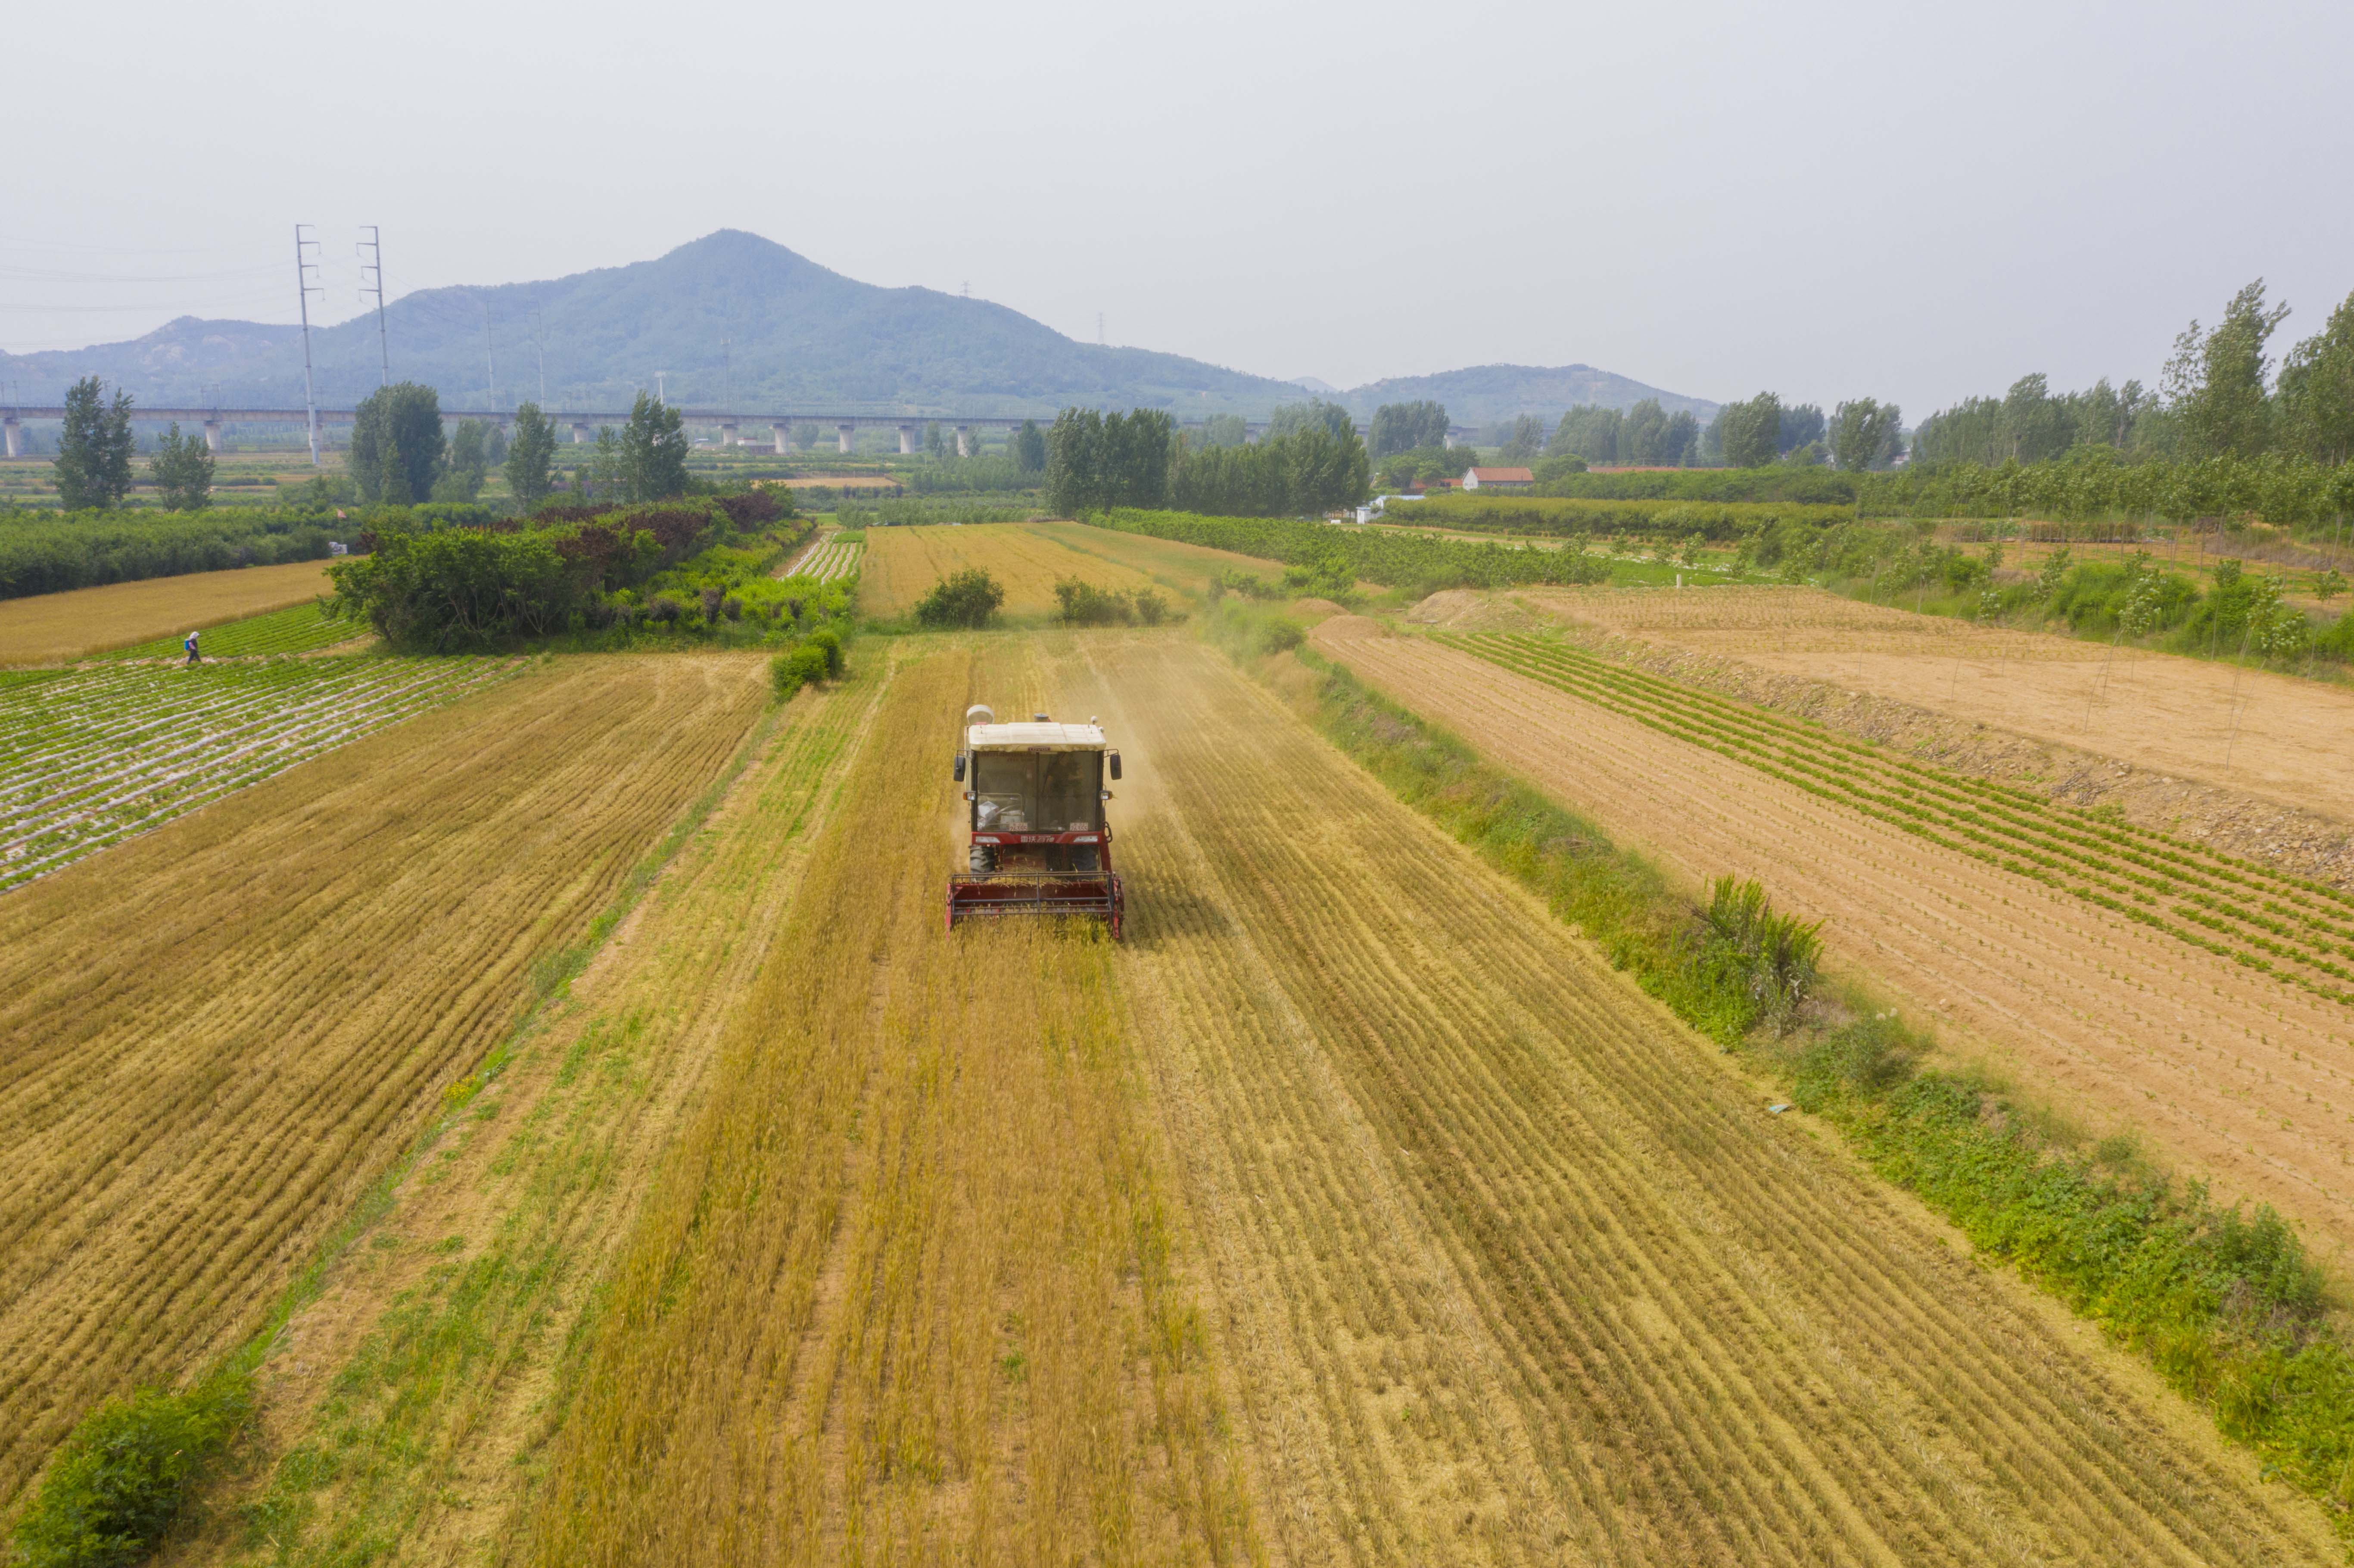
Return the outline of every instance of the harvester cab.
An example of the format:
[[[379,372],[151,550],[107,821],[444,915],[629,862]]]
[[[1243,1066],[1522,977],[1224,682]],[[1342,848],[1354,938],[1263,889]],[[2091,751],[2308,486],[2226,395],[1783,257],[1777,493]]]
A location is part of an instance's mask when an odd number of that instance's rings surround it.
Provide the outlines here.
[[[954,760],[954,779],[964,785],[969,840],[965,869],[949,875],[946,919],[951,931],[960,919],[982,916],[1071,915],[1105,920],[1115,940],[1122,936],[1122,887],[1113,867],[1108,783],[1121,778],[1121,759],[1096,722],[1065,725],[1038,713],[1027,722],[999,724],[991,708],[976,704],[965,715],[963,743]]]

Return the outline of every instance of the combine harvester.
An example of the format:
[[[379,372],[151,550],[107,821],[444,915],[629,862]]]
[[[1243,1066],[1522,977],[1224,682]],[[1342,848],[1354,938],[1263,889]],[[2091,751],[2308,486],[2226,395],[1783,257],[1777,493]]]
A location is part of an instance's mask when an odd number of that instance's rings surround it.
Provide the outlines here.
[[[946,918],[950,931],[964,917],[1014,915],[1071,915],[1106,920],[1115,940],[1122,937],[1122,886],[1113,869],[1105,780],[1121,778],[1120,758],[1092,718],[1087,725],[1059,724],[1038,713],[1029,723],[997,724],[991,708],[976,705],[965,715],[964,743],[954,759],[954,779],[965,784],[970,839],[967,873],[949,875]]]

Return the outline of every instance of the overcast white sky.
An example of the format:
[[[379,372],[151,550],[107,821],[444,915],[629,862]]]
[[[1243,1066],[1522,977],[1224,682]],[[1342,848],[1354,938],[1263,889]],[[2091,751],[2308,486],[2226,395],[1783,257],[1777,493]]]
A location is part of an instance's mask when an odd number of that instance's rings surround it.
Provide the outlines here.
[[[2309,334],[2354,287],[2353,5],[2343,0],[1723,4],[1375,4],[620,5],[129,3],[104,12],[57,5],[11,10],[0,200],[0,346],[20,351],[132,337],[180,313],[292,321],[291,223],[319,226],[329,320],[355,313],[355,226],[381,224],[390,290],[532,279],[646,258],[722,226],[755,230],[859,280],[971,291],[1087,339],[1101,311],[1111,340],[1338,386],[1492,361],[1590,364],[1720,400],[1770,387],[1797,400],[1897,397],[1912,417],[2040,368],[2062,387],[2156,373],[2174,334],[2259,274],[2296,308],[2284,338]]]

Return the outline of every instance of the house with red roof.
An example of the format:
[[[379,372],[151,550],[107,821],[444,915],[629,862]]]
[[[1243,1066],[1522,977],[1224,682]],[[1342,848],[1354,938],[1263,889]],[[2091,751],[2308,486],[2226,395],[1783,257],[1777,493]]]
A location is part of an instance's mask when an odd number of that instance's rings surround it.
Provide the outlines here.
[[[1525,467],[1474,467],[1468,470],[1460,483],[1464,490],[1525,491],[1532,487],[1534,482],[1532,470]]]

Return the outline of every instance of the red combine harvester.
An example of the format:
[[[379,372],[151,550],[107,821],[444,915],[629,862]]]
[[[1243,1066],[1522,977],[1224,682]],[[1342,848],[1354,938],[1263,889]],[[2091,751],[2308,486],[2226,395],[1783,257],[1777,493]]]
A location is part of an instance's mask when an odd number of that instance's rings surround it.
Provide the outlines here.
[[[1115,940],[1122,937],[1122,886],[1113,866],[1105,782],[1121,778],[1121,760],[1093,720],[1085,725],[1054,723],[1041,713],[1026,723],[998,724],[991,708],[975,705],[965,715],[964,742],[954,760],[954,778],[966,785],[970,836],[967,873],[949,875],[946,919],[951,931],[960,919],[984,916],[1072,915],[1106,920]]]

